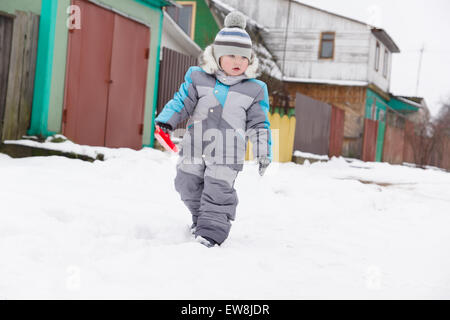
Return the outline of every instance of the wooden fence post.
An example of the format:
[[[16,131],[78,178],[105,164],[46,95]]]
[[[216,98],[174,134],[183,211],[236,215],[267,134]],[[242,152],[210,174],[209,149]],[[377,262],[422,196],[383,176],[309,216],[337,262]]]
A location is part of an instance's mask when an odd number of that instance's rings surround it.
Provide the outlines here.
[[[10,60],[13,25],[15,16],[7,14],[1,12],[0,15],[0,76],[0,141],[2,141],[3,123],[5,108],[6,101],[8,80]]]
[[[22,86],[19,110],[18,133],[17,139],[19,139],[26,134],[30,124],[33,98],[36,63],[38,42],[39,20],[39,16],[28,12],[28,21],[25,46],[24,57],[24,66],[22,76]]]
[[[39,23],[39,18],[34,14],[21,11],[16,11],[16,17],[14,21],[14,25],[11,46],[11,51],[4,117],[2,132],[2,140],[13,140],[21,138],[26,132],[29,126],[31,114],[33,95],[37,48],[37,43]]]

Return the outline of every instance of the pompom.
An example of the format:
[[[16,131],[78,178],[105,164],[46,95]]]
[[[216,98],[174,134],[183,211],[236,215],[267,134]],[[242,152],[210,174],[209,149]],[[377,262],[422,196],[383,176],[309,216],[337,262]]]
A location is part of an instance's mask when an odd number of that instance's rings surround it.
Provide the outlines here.
[[[231,11],[225,18],[224,24],[226,28],[238,27],[242,29],[245,29],[246,25],[246,18],[241,12],[237,11]]]

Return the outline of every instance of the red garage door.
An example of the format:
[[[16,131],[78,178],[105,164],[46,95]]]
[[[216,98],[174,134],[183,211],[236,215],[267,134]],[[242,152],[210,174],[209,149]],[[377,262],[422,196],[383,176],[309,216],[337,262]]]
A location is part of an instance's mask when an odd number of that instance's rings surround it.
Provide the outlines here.
[[[142,148],[142,133],[148,60],[148,49],[150,41],[150,31],[148,27],[88,2],[80,0],[74,0],[73,4],[79,6],[81,11],[81,29],[69,33],[68,63],[66,79],[65,106],[63,118],[63,131],[65,135],[76,143],[99,146],[118,147],[127,147],[138,149]]]

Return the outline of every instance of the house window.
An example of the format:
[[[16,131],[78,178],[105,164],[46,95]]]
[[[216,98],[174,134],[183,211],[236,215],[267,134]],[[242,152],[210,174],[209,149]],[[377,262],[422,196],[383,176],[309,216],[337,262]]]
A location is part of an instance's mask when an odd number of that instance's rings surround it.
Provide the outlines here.
[[[321,35],[320,45],[319,54],[319,59],[333,59],[334,57],[334,53],[335,33],[333,32],[322,32]]]
[[[377,73],[379,69],[380,53],[380,45],[377,41],[376,45],[375,60],[375,71],[377,71]]]
[[[166,11],[171,17],[190,38],[194,39],[195,24],[196,6],[196,1],[177,1],[178,4],[181,5],[181,9],[174,6],[166,7]]]
[[[388,70],[389,57],[389,53],[388,53],[387,49],[385,49],[383,63],[383,75],[386,79],[387,78]]]

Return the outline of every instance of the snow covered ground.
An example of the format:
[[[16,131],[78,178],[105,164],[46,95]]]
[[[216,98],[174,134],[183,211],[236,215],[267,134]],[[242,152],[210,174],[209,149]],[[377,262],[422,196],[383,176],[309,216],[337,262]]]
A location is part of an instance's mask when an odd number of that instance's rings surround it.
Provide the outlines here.
[[[192,240],[188,232],[190,217],[173,186],[176,156],[151,149],[136,151],[125,149],[106,151],[106,161],[91,163],[59,157],[13,159],[0,153],[0,299],[32,298],[87,299],[101,298],[176,299],[343,299],[450,298],[450,174],[432,169],[425,170],[380,163],[348,162],[339,157],[327,162],[299,165],[293,163],[273,164],[262,178],[258,177],[256,164],[248,162],[235,183],[240,203],[229,239],[222,246],[209,249]]]

